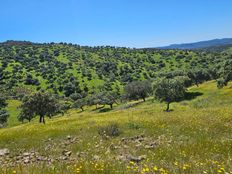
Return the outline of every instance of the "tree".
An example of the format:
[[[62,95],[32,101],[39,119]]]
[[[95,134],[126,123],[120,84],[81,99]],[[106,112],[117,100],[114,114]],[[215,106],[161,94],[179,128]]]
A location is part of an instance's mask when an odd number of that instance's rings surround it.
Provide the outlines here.
[[[125,86],[125,92],[126,98],[130,100],[134,100],[143,99],[144,102],[146,99],[152,91],[152,86],[150,81],[146,80],[147,81],[135,81],[130,83]]]
[[[84,110],[84,108],[83,108],[86,104],[87,106],[87,102],[86,98],[80,98],[82,99],[78,99],[74,102],[73,107],[76,108],[80,108],[83,112]]]
[[[2,109],[1,111],[0,109],[0,127],[4,126],[7,122],[8,116],[9,118],[9,115],[7,111]]]
[[[219,71],[219,75],[221,77],[217,80],[217,84],[218,88],[223,88],[221,87],[227,86],[228,82],[232,80],[232,60],[228,60],[224,62],[220,70]]]
[[[169,111],[169,107],[170,103],[179,101],[180,100],[185,96],[185,89],[183,83],[175,79],[169,79],[165,78],[155,84],[154,90],[154,94],[156,99],[162,102],[166,102],[167,104],[166,112],[167,111]]]
[[[63,88],[65,96],[68,97],[73,94],[76,93],[81,93],[82,91],[80,88],[79,83],[74,80],[71,82],[69,82],[64,85],[64,90]]]
[[[87,97],[87,105],[92,106],[92,105],[96,105],[96,109],[98,109],[98,105],[102,104],[101,103],[101,93],[96,93],[92,94],[92,95]]]
[[[197,87],[198,87],[200,83],[204,83],[203,82],[211,79],[210,74],[205,70],[200,69],[198,70],[189,71],[187,74],[188,76]]]
[[[186,88],[191,86],[192,84],[192,83],[191,79],[187,76],[176,76],[175,79],[181,82],[184,86],[185,88],[186,86]]]
[[[7,118],[8,120],[9,115],[7,111],[2,108],[4,108],[8,105],[7,104],[5,96],[4,96],[0,94],[0,127],[3,127],[7,122]]]
[[[19,117],[17,117],[19,122],[20,120],[23,124],[24,120],[28,120],[29,122],[36,116],[34,115],[32,110],[28,110],[30,109],[28,107],[24,107],[23,109],[22,107],[22,110],[18,116]]]
[[[6,107],[7,106],[6,97],[0,94],[0,109]]]
[[[100,99],[100,104],[105,105],[109,105],[112,110],[113,108],[113,104],[116,103],[117,103],[118,95],[114,92],[109,92],[103,91],[105,92],[101,92],[99,95]]]
[[[40,117],[39,122],[42,123],[42,121],[45,125],[45,118],[43,117],[47,116],[51,117],[54,113],[56,113],[59,107],[58,108],[58,103],[56,99],[50,94],[42,92],[32,93],[29,97],[27,97],[23,100],[23,104],[21,106],[22,109],[20,114],[19,117],[20,119],[20,115],[23,116],[27,116],[28,118],[28,113],[31,118],[37,116],[37,115]]]

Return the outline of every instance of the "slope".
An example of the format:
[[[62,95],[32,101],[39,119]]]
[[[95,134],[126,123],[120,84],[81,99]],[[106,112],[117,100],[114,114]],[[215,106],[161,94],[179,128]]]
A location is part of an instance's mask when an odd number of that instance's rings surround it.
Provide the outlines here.
[[[90,108],[85,112],[80,113],[78,110],[70,110],[64,117],[57,117],[48,121],[46,125],[38,124],[36,119],[36,121],[0,130],[0,149],[9,148],[11,158],[7,157],[0,157],[1,166],[0,173],[11,173],[16,170],[19,173],[118,173],[195,173],[215,173],[232,172],[232,163],[231,159],[232,155],[232,120],[231,111],[232,93],[231,88],[232,84],[221,90],[217,89],[215,82],[211,81],[203,84],[198,87],[191,87],[188,91],[195,97],[178,103],[171,104],[173,111],[168,113],[163,111],[164,105],[156,102],[151,99],[146,102],[135,102],[119,106],[112,111],[108,112],[103,112]],[[112,127],[112,123],[117,123],[120,131],[120,135],[116,137],[110,137],[98,134],[101,126],[107,125]],[[5,162],[13,166],[4,165]]]

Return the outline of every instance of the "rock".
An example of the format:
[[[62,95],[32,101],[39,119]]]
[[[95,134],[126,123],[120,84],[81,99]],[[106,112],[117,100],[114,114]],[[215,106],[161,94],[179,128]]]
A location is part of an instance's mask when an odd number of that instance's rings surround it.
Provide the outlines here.
[[[63,156],[62,158],[61,156],[61,160],[67,160],[69,158],[67,156]]]
[[[116,155],[116,160],[125,161],[126,161],[126,157],[123,155],[118,155],[117,157]]]
[[[6,149],[0,149],[0,156],[4,156],[9,155],[10,152],[9,149],[5,148]]]
[[[67,156],[71,156],[72,152],[70,151],[67,152],[63,155]]]
[[[22,156],[26,156],[24,157],[29,156],[30,156],[30,153],[26,152],[22,154],[24,155]]]
[[[123,146],[124,149],[128,149],[130,147],[126,145]]]
[[[100,160],[100,157],[96,155],[94,155],[93,158],[93,160],[97,161]]]
[[[143,144],[139,143],[134,146],[136,147],[141,147],[142,145]]]
[[[43,161],[43,157],[39,156],[37,157],[37,161]]]
[[[138,163],[145,159],[146,159],[146,155],[144,155],[136,157],[129,155],[127,158],[128,160]]]
[[[66,137],[69,141],[71,138],[71,136],[69,135]]]
[[[16,156],[16,160],[18,161],[22,159],[23,158],[20,154],[19,156]]]
[[[25,159],[24,162],[26,164],[27,164],[31,161],[29,159]]]
[[[153,143],[148,144],[150,145],[145,145],[144,148],[147,149],[152,149],[156,147],[156,143],[155,142]]]
[[[126,138],[122,138],[121,140],[122,142],[126,141]]]
[[[145,145],[144,148],[147,149],[153,149],[155,147],[151,145]]]

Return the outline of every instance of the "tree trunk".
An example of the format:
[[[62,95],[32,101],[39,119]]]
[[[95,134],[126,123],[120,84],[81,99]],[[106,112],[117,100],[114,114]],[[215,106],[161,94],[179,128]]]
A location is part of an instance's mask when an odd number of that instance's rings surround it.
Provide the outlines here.
[[[80,107],[83,113],[84,110],[83,107]]]
[[[166,112],[169,112],[169,107],[170,103],[168,101],[167,105]]]
[[[45,125],[45,120],[44,116],[40,116],[39,124],[40,123],[42,123],[42,121]]]
[[[113,104],[110,104],[110,108],[113,109]]]
[[[45,125],[45,119],[43,115],[43,122]]]
[[[144,103],[146,100],[144,96],[143,99]]]
[[[40,116],[39,123],[42,123],[42,116]]]

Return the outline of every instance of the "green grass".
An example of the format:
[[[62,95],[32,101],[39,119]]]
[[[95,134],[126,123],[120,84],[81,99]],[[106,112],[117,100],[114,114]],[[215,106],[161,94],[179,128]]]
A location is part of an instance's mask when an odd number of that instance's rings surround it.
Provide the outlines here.
[[[21,151],[26,151],[35,150],[46,156],[59,157],[63,149],[62,144],[65,140],[67,135],[78,138],[78,142],[65,147],[72,152],[73,156],[80,152],[86,154],[69,164],[61,162],[50,165],[45,164],[24,166],[9,167],[0,169],[0,173],[11,173],[15,170],[19,173],[25,174],[30,173],[78,173],[77,170],[81,173],[154,173],[157,167],[156,173],[192,173],[196,174],[203,173],[232,173],[232,110],[231,106],[232,100],[232,93],[231,84],[226,88],[217,90],[215,82],[208,82],[197,87],[191,87],[188,92],[198,92],[203,94],[193,99],[171,104],[172,112],[163,112],[166,106],[150,99],[146,103],[139,102],[132,107],[122,110],[123,106],[117,106],[114,110],[100,114],[99,111],[92,111],[93,108],[88,108],[87,111],[81,113],[76,110],[70,110],[69,113],[62,117],[59,116],[50,120],[48,118],[46,126],[38,123],[38,118],[31,123],[27,123],[12,127],[5,128],[0,130],[0,148],[9,148],[12,154],[17,154]],[[98,127],[104,125],[108,125],[111,123],[117,123],[122,133],[117,137],[105,139],[98,135]],[[144,146],[136,147],[138,143],[131,141],[124,145],[120,139],[140,135],[145,135],[145,140],[144,144],[154,142],[157,144],[153,149],[145,149]],[[121,161],[116,158],[121,154],[137,156],[142,155],[147,155],[146,159],[138,164],[127,161]],[[9,121],[9,126],[15,125],[14,115],[18,111],[14,110]],[[8,108],[14,108],[16,101],[11,101]],[[93,155],[99,156],[99,160],[93,162]],[[49,150],[45,150],[48,145],[53,147]],[[51,142],[43,141],[47,139],[52,138]],[[118,146],[119,148],[113,149],[109,147]]]
[[[11,100],[7,101],[8,103],[8,105],[6,109],[7,109],[10,115],[8,122],[8,127],[10,127],[15,126],[20,124],[17,119],[18,113],[19,115],[19,111],[18,107],[20,106],[21,102],[17,100]]]

